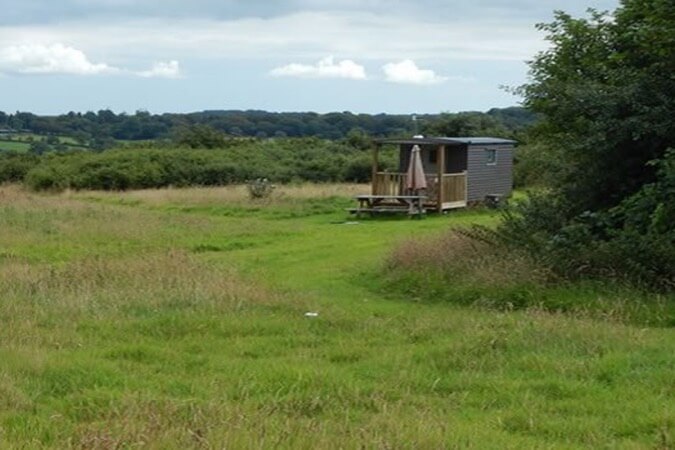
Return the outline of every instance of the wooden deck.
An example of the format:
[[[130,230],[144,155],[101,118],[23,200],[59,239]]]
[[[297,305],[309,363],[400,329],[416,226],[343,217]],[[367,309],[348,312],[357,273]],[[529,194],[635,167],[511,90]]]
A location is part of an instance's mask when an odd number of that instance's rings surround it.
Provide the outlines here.
[[[440,183],[439,184],[439,175],[426,173],[427,187],[425,194],[427,198],[424,203],[424,209],[440,211],[462,208],[467,206],[467,176],[466,171],[459,173],[450,173],[442,174]],[[388,196],[403,196],[409,193],[407,189],[407,174],[394,172],[376,172],[373,179],[372,190],[373,195]]]

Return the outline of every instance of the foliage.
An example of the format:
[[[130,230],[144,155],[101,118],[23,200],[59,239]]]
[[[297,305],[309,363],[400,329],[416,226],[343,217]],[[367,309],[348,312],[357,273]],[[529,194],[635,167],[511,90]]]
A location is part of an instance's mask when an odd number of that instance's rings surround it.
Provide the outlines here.
[[[252,199],[262,199],[269,198],[276,187],[266,178],[258,178],[247,182],[247,187],[249,194]]]
[[[188,127],[184,127],[178,130],[174,139],[175,144],[182,147],[209,149],[226,147],[227,142],[227,137],[222,133],[206,125],[195,125]]]
[[[36,141],[31,143],[29,148],[29,152],[36,155],[41,155],[51,150],[51,146],[46,142],[42,141]]]
[[[553,23],[539,26],[547,33],[552,47],[535,58],[531,65],[531,82],[521,88],[526,106],[542,115],[539,138],[559,153],[562,164],[554,187],[571,203],[570,215],[614,206],[649,182],[654,180],[655,172],[646,162],[662,157],[675,136],[675,123],[671,120],[675,110],[675,80],[671,75],[675,69],[675,5],[667,0],[648,2],[625,0],[612,17],[592,11],[589,19],[575,19],[559,11]]]
[[[272,182],[288,182],[299,180],[319,182],[340,181],[367,181],[370,177],[370,153],[339,143],[315,139],[286,139],[267,140],[235,139],[229,144],[229,148],[213,149],[149,148],[135,148],[111,150],[98,153],[79,151],[43,154],[40,158],[28,160],[32,166],[25,174],[24,180],[29,187],[36,190],[53,189],[92,189],[115,190],[197,185],[203,186],[243,183],[247,180],[267,177]],[[384,152],[382,160],[384,167],[393,167],[397,164],[394,151]],[[20,156],[14,155],[5,157],[9,161]],[[15,176],[3,180],[16,181]]]
[[[372,175],[372,157],[369,152],[355,155],[348,160],[345,165],[343,175],[345,181],[361,183],[370,182]],[[383,152],[383,157],[381,161],[378,161],[381,167],[391,170],[397,167],[392,153],[387,154]]]
[[[537,193],[511,207],[497,233],[490,234],[490,242],[505,244],[515,251],[525,249],[543,264],[568,278],[587,276],[629,281],[642,286],[668,291],[675,289],[675,206],[672,200],[675,195],[675,152],[670,151],[663,160],[657,163],[657,181],[648,184],[615,207],[608,210],[582,213],[572,219],[567,216],[570,206],[562,197],[545,192]]]
[[[336,140],[343,139],[356,148],[364,148],[368,143],[368,136],[381,137],[413,134],[413,124],[409,115],[333,113],[324,114],[310,113],[276,113],[261,111],[208,111],[186,114],[151,114],[146,111],[138,111],[134,114],[116,114],[108,109],[95,112],[78,113],[72,112],[57,116],[40,116],[26,112],[0,115],[0,125],[19,130],[29,131],[42,135],[66,135],[76,137],[80,145],[86,144],[98,148],[106,147],[110,140],[137,141],[161,139],[184,135],[186,140],[183,144],[194,147],[204,147],[204,142],[192,146],[195,141],[206,138],[207,147],[218,147],[209,143],[226,135],[240,137],[316,137]],[[486,113],[471,113],[471,116],[482,117],[489,123],[499,123],[509,130],[517,130],[529,126],[536,118],[523,108],[514,107],[502,109],[495,108]],[[417,116],[422,124],[435,122],[440,116],[429,114],[422,114]],[[221,135],[214,135],[213,130]]]
[[[514,182],[514,187],[519,188],[540,188],[553,185],[558,182],[556,179],[561,169],[559,155],[548,146],[537,139],[529,133],[520,136],[518,140],[524,144],[515,147],[513,172]]]
[[[440,115],[437,119],[427,123],[423,122],[422,131],[423,135],[436,136],[456,136],[460,137],[477,136],[512,137],[512,132],[507,129],[500,121],[491,115],[474,112],[468,112],[453,114],[445,113]]]
[[[34,155],[24,153],[8,152],[0,152],[0,183],[13,182],[18,182],[23,180],[27,172],[37,165],[39,161],[38,157]]]
[[[589,19],[576,19],[559,11],[554,22],[539,27],[547,32],[552,47],[535,58],[531,65],[531,82],[521,88],[527,106],[542,115],[542,121],[533,134],[536,146],[547,147],[543,155],[549,159],[549,168],[531,158],[532,171],[547,169],[546,183],[549,189],[532,197],[508,213],[499,233],[512,248],[524,248],[559,274],[569,278],[587,276],[629,281],[637,285],[666,290],[675,289],[675,222],[673,218],[673,155],[667,148],[675,146],[675,77],[675,4],[669,1],[624,0],[613,16],[591,11]]]
[[[27,113],[8,114],[6,120],[15,130],[25,130],[11,136],[29,144],[31,153],[45,156],[38,161],[27,182],[33,189],[125,189],[151,187],[197,185],[219,185],[267,176],[274,182],[305,181],[342,181],[365,182],[370,181],[372,161],[370,151],[373,136],[403,135],[412,133],[410,116],[400,115],[354,115],[350,113],[334,113],[322,115],[311,113],[282,113],[219,111],[190,114],[173,114],[153,115],[141,110],[134,115],[116,114],[108,110],[102,110],[97,113],[73,113],[52,117],[42,117]],[[438,134],[501,135],[514,136],[533,121],[533,116],[520,108],[492,109],[487,113],[467,113],[417,116],[423,125]],[[380,156],[381,169],[395,169],[398,164],[394,150],[389,149]],[[286,136],[316,135],[332,139],[305,138],[301,139]],[[86,149],[102,153],[98,156],[77,151]],[[26,128],[46,135],[27,133]],[[257,135],[275,138],[250,138]]]
[[[561,277],[556,261],[570,261],[562,251],[579,251],[563,246],[543,258],[523,247],[521,240],[517,239],[518,245],[505,245],[505,233],[484,225],[456,228],[445,233],[422,237],[417,237],[400,242],[389,255],[384,273],[388,292],[405,292],[414,298],[430,303],[448,303],[502,310],[510,310],[533,308],[599,317],[610,315],[617,319],[635,323],[648,323],[661,326],[669,326],[675,323],[675,297],[669,296],[662,306],[652,310],[644,307],[645,303],[656,302],[660,295],[646,293],[631,286],[624,279],[598,280],[567,280]],[[536,243],[536,235],[531,241]]]

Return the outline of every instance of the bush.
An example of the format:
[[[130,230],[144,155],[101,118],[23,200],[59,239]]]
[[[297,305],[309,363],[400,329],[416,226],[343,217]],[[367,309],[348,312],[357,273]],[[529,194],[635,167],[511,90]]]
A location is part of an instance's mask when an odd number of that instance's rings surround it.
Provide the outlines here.
[[[372,176],[372,157],[368,153],[357,156],[349,160],[344,167],[343,176],[344,180],[354,182],[362,183],[369,182]]]
[[[664,159],[656,163],[657,179],[609,210],[572,215],[561,195],[555,192],[541,193],[534,195],[509,210],[505,215],[503,223],[492,236],[495,241],[514,249],[525,250],[534,258],[561,276],[571,279],[586,277],[628,281],[638,286],[665,291],[675,290],[675,178],[675,151],[669,151]]]
[[[527,144],[516,148],[515,155],[513,172],[514,180],[514,186],[517,188],[526,188],[551,185],[554,184],[555,178],[560,170],[560,163],[556,154],[550,149],[544,146],[535,144]]]
[[[275,187],[267,178],[259,178],[248,182],[247,186],[249,194],[252,199],[264,199],[270,197]]]
[[[0,183],[11,182],[18,182],[22,181],[28,172],[39,163],[40,159],[38,156],[34,155],[11,152],[0,152]]]
[[[27,185],[35,190],[50,189],[88,189],[117,190],[171,186],[206,185],[222,185],[266,177],[271,182],[289,182],[295,180],[319,182],[368,181],[370,174],[370,154],[342,144],[316,139],[279,139],[259,141],[244,138],[229,148],[221,149],[131,148],[126,148],[99,152],[75,151],[45,154],[40,157],[32,156],[31,164],[13,171],[12,179],[24,178]],[[383,152],[384,165],[392,165],[395,158],[392,152]],[[0,177],[3,166],[0,160]],[[12,160],[15,165],[19,160]]]

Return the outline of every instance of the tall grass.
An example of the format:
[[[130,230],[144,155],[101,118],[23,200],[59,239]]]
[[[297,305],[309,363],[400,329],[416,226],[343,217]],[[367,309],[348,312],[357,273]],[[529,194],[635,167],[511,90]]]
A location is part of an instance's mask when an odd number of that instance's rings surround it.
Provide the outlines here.
[[[501,309],[536,308],[557,311],[565,311],[576,316],[602,317],[622,321],[631,321],[669,326],[675,323],[675,308],[673,296],[660,295],[635,289],[627,284],[599,282],[567,282],[527,253],[477,239],[471,234],[455,228],[438,235],[405,240],[392,250],[386,262],[385,273],[392,290],[403,290],[413,297],[429,301],[481,306]]]
[[[483,212],[413,221],[372,221],[344,226],[344,211],[334,209],[336,198],[348,201],[352,188],[302,186],[285,188],[267,205],[249,206],[245,191],[236,188],[151,191],[121,193],[69,192],[53,195],[35,194],[16,187],[0,188],[0,448],[289,448],[667,448],[672,445],[675,416],[672,379],[673,330],[652,328],[537,308],[499,311],[415,302],[401,290],[382,296],[377,270],[390,246],[406,237],[435,234],[452,223],[493,220]],[[425,247],[413,246],[390,261],[390,269],[406,274],[430,259],[447,258],[433,268],[440,273],[458,257],[488,251],[461,241],[441,245],[431,236]],[[334,212],[294,216],[298,204],[314,203]],[[500,292],[493,278],[475,272],[473,281],[491,286],[486,292]],[[549,283],[547,273],[529,277],[532,284]],[[476,259],[474,267],[490,271],[489,260]],[[243,208],[238,216],[223,214],[236,206]],[[522,261],[522,276],[528,275],[528,261]],[[278,211],[273,221],[268,208]]]
[[[511,252],[504,248],[474,239],[454,229],[437,236],[413,238],[403,242],[393,250],[387,262],[389,269],[404,271],[423,271],[431,278],[442,277],[445,281],[472,285],[507,288],[524,283],[536,285],[543,284],[552,279],[552,274],[525,255]]]
[[[151,189],[138,190],[122,193],[99,191],[87,191],[84,196],[111,201],[132,202],[140,202],[152,206],[182,205],[201,206],[221,206],[226,204],[249,205],[277,205],[311,199],[316,200],[339,197],[351,197],[369,191],[370,185],[366,184],[346,183],[293,183],[278,185],[268,198],[252,200],[247,191],[246,185],[239,184],[215,187]],[[77,193],[71,191],[70,196],[77,198]]]

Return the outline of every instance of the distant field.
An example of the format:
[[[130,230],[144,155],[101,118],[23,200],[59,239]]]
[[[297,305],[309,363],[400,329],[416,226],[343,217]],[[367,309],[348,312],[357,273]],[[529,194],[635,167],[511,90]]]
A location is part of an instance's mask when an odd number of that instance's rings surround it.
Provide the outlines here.
[[[30,142],[40,140],[46,137],[45,135],[41,135],[32,133],[19,133],[17,134],[13,134],[12,137],[13,140],[18,141]],[[77,141],[72,137],[63,135],[56,136],[62,143],[67,144],[77,145]]]
[[[368,191],[365,185],[302,185],[277,188],[271,200],[250,202],[243,187],[133,191],[125,193],[83,192],[53,195],[29,193],[13,185],[0,188],[0,448],[500,448],[671,448],[675,437],[675,330],[627,324],[619,315],[599,320],[532,309],[502,312],[406,297],[386,289],[380,276],[386,257],[399,242],[468,224],[494,225],[499,217],[492,211],[470,210],[422,220],[392,219],[354,221],[343,213],[354,194]]]
[[[23,142],[12,141],[0,140],[0,151],[11,151],[24,152],[28,150],[30,146],[30,144]]]
[[[39,141],[45,138],[47,136],[30,133],[11,134],[11,140],[0,137],[0,150],[27,151],[30,146],[30,143],[34,141]],[[61,143],[67,145],[73,149],[87,149],[80,144],[73,138],[69,136],[63,136],[57,136],[57,137]]]

